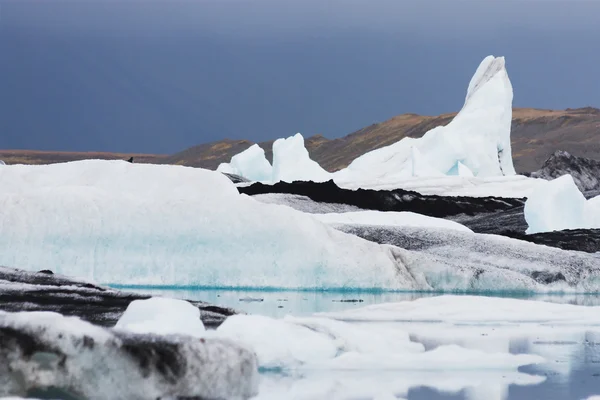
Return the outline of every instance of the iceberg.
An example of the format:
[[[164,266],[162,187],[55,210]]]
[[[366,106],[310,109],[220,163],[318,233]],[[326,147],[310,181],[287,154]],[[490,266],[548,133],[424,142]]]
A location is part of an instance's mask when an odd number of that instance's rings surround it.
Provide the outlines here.
[[[336,182],[392,180],[408,175],[421,175],[430,176],[451,174],[453,168],[457,168],[458,163],[467,168],[475,177],[486,177],[507,176],[516,174],[512,161],[510,138],[513,91],[505,66],[505,57],[488,56],[481,63],[470,82],[463,107],[453,120],[447,126],[431,129],[421,139],[405,138],[394,144],[367,153],[353,161],[346,169],[334,174]],[[469,176],[467,170],[463,168],[461,176]]]
[[[394,245],[407,250],[404,254],[403,262],[416,280],[420,282],[430,290],[452,292],[560,292],[595,293],[599,291],[600,273],[600,253],[592,254],[574,251],[567,251],[500,236],[487,234],[476,234],[448,229],[433,229],[429,228],[343,224],[335,224],[335,228],[378,243]]]
[[[93,325],[74,317],[67,317],[51,312],[30,312],[10,313],[0,312],[0,395],[26,395],[31,389],[58,388],[82,398],[99,400],[110,399],[129,399],[136,400],[174,397],[246,400],[256,395],[258,387],[257,359],[252,351],[230,340],[219,338],[199,339],[183,335],[141,335],[108,329]]]
[[[301,180],[310,180],[316,182],[323,182],[331,179],[331,174],[325,170],[316,162],[311,159],[307,150],[304,144],[304,138],[299,132],[295,135],[284,139],[277,139],[273,144],[273,170],[272,181],[275,182],[281,181],[290,182]]]
[[[149,333],[162,335],[169,334],[184,334],[200,338],[204,336],[205,329],[200,317],[200,310],[187,301],[169,298],[153,297],[148,299],[132,301],[118,321],[114,328],[135,333]]]
[[[0,265],[10,265],[35,271],[46,268],[60,274],[75,276],[105,284],[132,285],[177,285],[181,286],[330,289],[417,289],[421,287],[402,264],[403,250],[388,246],[382,246],[338,231],[301,212],[286,207],[262,203],[239,193],[228,178],[218,172],[180,166],[133,164],[122,161],[90,160],[40,166],[5,166],[0,172]]]
[[[526,233],[530,234],[568,229],[589,228],[600,228],[600,196],[587,200],[578,188],[571,175],[564,175],[536,187],[525,203],[524,213],[528,226]]]
[[[267,181],[271,180],[272,174],[272,167],[268,160],[266,159],[264,151],[258,144],[254,144],[239,154],[234,155],[231,159],[230,163],[222,163],[218,166],[217,171],[220,172],[238,175],[252,181]]]

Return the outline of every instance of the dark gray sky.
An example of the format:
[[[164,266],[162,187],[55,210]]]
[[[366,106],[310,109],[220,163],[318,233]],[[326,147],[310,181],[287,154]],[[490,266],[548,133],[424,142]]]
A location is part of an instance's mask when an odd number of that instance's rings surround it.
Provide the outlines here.
[[[460,110],[470,78],[483,56],[504,54],[515,92],[515,105],[542,108],[600,106],[600,1],[560,0],[0,0],[0,148],[121,151],[172,153],[193,145],[224,138],[270,139],[302,132],[306,137],[317,133],[333,138],[407,111],[431,115]]]

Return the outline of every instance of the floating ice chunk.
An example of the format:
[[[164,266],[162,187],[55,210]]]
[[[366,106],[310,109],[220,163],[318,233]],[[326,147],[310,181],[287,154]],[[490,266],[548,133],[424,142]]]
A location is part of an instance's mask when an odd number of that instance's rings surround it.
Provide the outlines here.
[[[546,232],[565,229],[588,228],[600,228],[600,199],[586,200],[583,194],[581,193],[570,175],[564,175],[537,187],[527,199],[524,211],[526,220],[529,226],[526,232],[530,233]]]
[[[431,217],[416,213],[410,212],[387,212],[368,210],[363,211],[359,211],[340,213],[314,214],[313,216],[324,223],[333,224],[375,225],[382,226],[407,226],[427,228],[450,229],[465,232],[471,232],[473,231],[459,223],[447,219]]]
[[[413,167],[413,173],[429,175],[434,171],[441,174],[448,174],[458,161],[465,166],[477,177],[515,175],[511,152],[510,137],[513,91],[505,66],[505,58],[489,56],[483,60],[470,82],[463,108],[447,126],[434,128],[418,139],[405,138],[394,144],[369,152],[353,161],[346,169],[334,174],[336,182],[342,184],[354,181],[384,181],[397,180],[408,166],[410,158],[417,167]]]
[[[285,207],[262,203],[239,193],[227,177],[214,171],[169,165],[131,164],[125,161],[87,161],[39,166],[5,166],[0,174],[0,265],[15,265],[27,270],[50,269],[60,274],[75,276],[105,284],[136,285],[186,285],[219,287],[326,288],[421,289],[402,264],[401,249],[383,246],[340,232],[301,212]]]
[[[222,324],[217,329],[218,336],[235,340],[253,349],[257,355],[260,367],[266,369],[275,369],[294,368],[310,362],[332,359],[336,355],[338,350],[335,342],[325,335],[309,329],[303,326],[259,315],[235,315],[230,317]]]
[[[309,158],[309,154],[304,145],[304,138],[300,133],[285,139],[278,139],[273,144],[273,171],[272,182],[284,181],[289,182],[300,180],[309,180],[317,182],[327,181],[331,178],[331,174],[325,170],[316,162]]]
[[[137,333],[170,334],[183,334],[198,337],[202,337],[205,331],[204,326],[200,318],[200,310],[187,301],[168,298],[154,297],[149,299],[132,301],[115,326],[115,328],[132,332]]]
[[[407,332],[400,329],[379,324],[350,324],[325,318],[287,318],[283,320],[277,320],[266,317],[237,315],[227,319],[217,330],[217,336],[233,339],[255,350],[260,367],[267,369],[286,370],[407,370],[488,369],[515,369],[520,366],[542,362],[543,358],[533,355],[513,355],[506,353],[487,353],[482,351],[462,348],[458,346],[441,346],[431,351],[425,352],[422,344],[411,342]]]
[[[252,181],[269,181],[272,176],[272,167],[268,160],[266,159],[264,151],[258,144],[254,144],[239,154],[234,155],[229,163],[223,163],[218,166],[217,171],[239,175]]]
[[[387,303],[368,306],[341,312],[316,314],[319,316],[338,319],[343,321],[382,322],[404,321],[419,322],[436,321],[440,322],[469,323],[473,322],[481,324],[492,323],[520,323],[574,325],[591,325],[600,323],[600,307],[580,306],[568,304],[558,304],[538,301],[479,296],[464,296],[445,295],[393,303]]]

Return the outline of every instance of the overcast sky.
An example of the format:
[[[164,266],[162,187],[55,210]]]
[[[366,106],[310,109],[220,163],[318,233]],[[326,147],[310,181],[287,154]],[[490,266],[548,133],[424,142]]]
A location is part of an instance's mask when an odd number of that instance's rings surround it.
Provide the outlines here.
[[[509,74],[515,90],[515,106],[545,108],[600,106],[600,1],[556,0],[81,0],[0,0],[0,148],[125,151],[171,153],[196,144],[227,138],[266,140],[300,132],[307,136],[319,133],[331,138],[345,135],[365,126],[407,112],[433,115],[460,110],[470,78],[480,61],[489,54],[506,56]]]

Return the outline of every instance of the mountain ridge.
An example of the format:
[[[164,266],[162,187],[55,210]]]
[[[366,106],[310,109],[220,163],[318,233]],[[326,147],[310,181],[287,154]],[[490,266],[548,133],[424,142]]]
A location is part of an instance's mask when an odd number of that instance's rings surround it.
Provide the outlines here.
[[[511,135],[513,159],[517,172],[523,173],[535,171],[541,167],[545,160],[557,150],[563,150],[577,156],[600,160],[600,109],[592,107],[584,107],[561,110],[549,110],[530,108],[513,108]],[[328,171],[334,171],[344,168],[353,160],[366,152],[392,144],[405,137],[419,137],[434,127],[448,124],[457,113],[448,113],[435,116],[425,116],[412,113],[405,113],[393,117],[383,122],[369,125],[340,138],[329,139],[320,134],[305,138],[305,144],[312,158]],[[181,165],[214,169],[222,162],[229,162],[232,156],[248,148],[256,142],[244,139],[227,139],[196,145],[170,155],[96,152],[64,152],[13,150],[0,150],[0,159],[9,164],[15,163],[40,164],[68,161],[87,158],[124,159],[133,156],[137,162],[144,162]],[[272,161],[272,141],[257,142],[264,149],[268,159]]]

